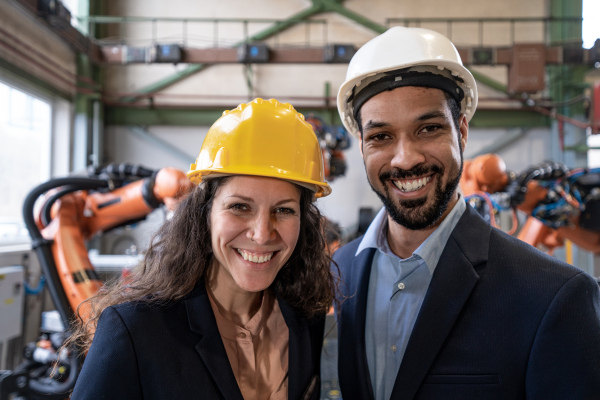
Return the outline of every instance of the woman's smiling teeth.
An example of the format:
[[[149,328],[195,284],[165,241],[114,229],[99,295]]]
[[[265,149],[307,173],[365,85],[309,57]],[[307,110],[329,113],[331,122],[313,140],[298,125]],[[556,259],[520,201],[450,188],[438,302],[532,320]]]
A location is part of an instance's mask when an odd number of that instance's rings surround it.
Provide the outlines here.
[[[250,261],[256,263],[263,263],[269,261],[272,257],[274,253],[271,253],[259,255],[254,254],[241,249],[237,249],[238,253],[245,259],[243,260]]]
[[[399,189],[404,192],[408,192],[415,191],[421,188],[427,184],[431,180],[431,176],[427,177],[413,180],[402,180],[404,181],[394,180],[393,182],[395,186]]]

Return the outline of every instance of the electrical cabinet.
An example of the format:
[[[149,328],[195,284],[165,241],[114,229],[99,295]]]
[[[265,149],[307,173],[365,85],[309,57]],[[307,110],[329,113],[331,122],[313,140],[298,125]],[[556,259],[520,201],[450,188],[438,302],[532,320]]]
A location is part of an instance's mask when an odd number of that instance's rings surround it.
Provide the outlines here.
[[[0,267],[0,342],[4,342],[8,340],[21,335],[22,331],[24,299],[24,271],[22,266],[10,266],[8,267]]]

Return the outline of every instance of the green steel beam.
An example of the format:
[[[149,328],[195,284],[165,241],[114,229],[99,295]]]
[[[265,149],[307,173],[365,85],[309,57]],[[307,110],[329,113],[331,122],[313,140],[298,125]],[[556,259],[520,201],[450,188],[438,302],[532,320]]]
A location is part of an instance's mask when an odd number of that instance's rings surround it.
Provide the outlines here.
[[[507,86],[484,74],[475,71],[471,69],[469,69],[476,81],[485,85],[493,89],[503,93],[507,93],[508,91]]]
[[[247,42],[262,41],[295,25],[315,15],[325,12],[335,12],[379,34],[386,31],[387,27],[377,23],[354,12],[343,6],[339,0],[312,0],[313,5],[309,8],[300,12],[285,20],[277,23],[273,26],[248,38]],[[142,95],[155,93],[205,69],[211,65],[205,64],[195,64],[189,66],[185,69],[157,82],[137,91]],[[506,93],[506,86],[483,74],[473,71],[471,71],[477,81],[496,90]],[[122,103],[130,103],[136,101],[138,97],[129,97],[121,99]]]
[[[223,109],[170,108],[166,109],[154,108],[141,108],[125,107],[105,106],[105,123],[109,125],[125,125],[148,126],[160,125],[167,126],[210,126],[222,115]]]
[[[105,122],[109,125],[126,125],[149,126],[159,125],[166,126],[210,126],[222,115],[224,108],[217,109],[213,108],[141,108],[114,106],[106,106],[105,111]],[[298,111],[304,114],[312,113],[324,116],[328,111],[327,109],[315,108],[299,108]],[[338,125],[342,125],[337,112],[332,114],[333,120],[326,122]]]
[[[385,26],[368,19],[356,13],[341,5],[339,1],[335,0],[312,0],[314,5],[320,5],[328,11],[335,12],[379,34],[385,32],[388,28]],[[481,83],[495,90],[505,93],[507,92],[507,86],[481,73],[471,70],[470,70],[476,80]]]
[[[111,125],[126,125],[149,126],[157,125],[170,126],[210,126],[221,116],[224,108],[217,109],[213,108],[139,108],[123,106],[107,106],[105,112],[105,123]],[[469,125],[474,128],[546,127],[550,126],[550,119],[546,116],[527,110],[489,110],[481,109],[476,112]],[[297,108],[303,114],[313,113],[326,118],[327,122],[336,125],[341,125],[338,113],[331,113],[332,108]]]
[[[549,89],[551,98],[555,101],[561,102],[580,94],[582,90],[578,88],[584,81],[585,68],[572,66],[563,65],[561,66],[551,66],[547,67],[549,78]],[[550,25],[550,43],[567,43],[582,42],[582,29],[581,24],[554,23]],[[582,17],[582,0],[550,0],[550,11],[551,17],[561,18],[566,17]],[[561,114],[569,116],[583,113],[582,106],[576,108],[564,106],[556,110]]]
[[[352,11],[340,4],[340,1],[332,0],[312,0],[313,4],[313,7],[318,7],[325,11],[334,12],[339,14],[353,21],[370,29],[379,34],[384,33],[388,29],[386,26],[379,24]]]
[[[550,127],[550,120],[548,117],[534,111],[524,110],[494,110],[478,109],[475,113],[473,118],[468,125],[472,128],[519,128]]]
[[[307,9],[302,11],[294,15],[283,21],[277,23],[273,26],[262,31],[250,37],[248,41],[250,42],[255,41],[261,41],[266,39],[289,28],[310,18],[311,17],[323,12],[325,10],[321,5],[317,4],[313,1],[313,5]]]
[[[143,140],[148,141],[154,144],[158,147],[171,153],[171,154],[185,162],[189,162],[195,159],[197,155],[190,155],[185,152],[174,146],[168,141],[154,135],[146,129],[142,127],[138,126],[129,127],[130,132],[131,132]]]
[[[149,85],[137,91],[140,95],[150,94],[155,93],[172,85],[183,80],[188,77],[196,73],[205,69],[209,65],[203,64],[195,64],[189,66],[182,70],[159,81]],[[139,97],[128,97],[120,99],[120,102],[126,103],[130,103],[136,101]]]
[[[469,158],[475,158],[481,155],[492,153],[498,153],[502,150],[511,145],[522,138],[527,134],[528,130],[523,129],[521,127],[510,130],[504,134],[499,136],[494,142],[480,149],[474,154],[470,154]]]
[[[305,20],[319,13],[323,12],[323,7],[318,5],[313,6],[294,15],[287,19],[252,36],[247,39],[248,42],[264,40]],[[143,88],[137,91],[142,95],[155,93],[205,69],[211,65],[203,64],[196,64],[189,66],[185,69],[174,74],[168,77]],[[138,98],[134,97],[129,97],[121,100],[121,102],[128,103],[133,102]],[[238,43],[233,46],[234,47],[242,43]]]
[[[581,153],[586,153],[591,150],[600,150],[600,147],[594,146],[588,146],[584,144],[580,144],[582,145],[569,146],[565,146],[564,149],[565,150],[573,151]]]

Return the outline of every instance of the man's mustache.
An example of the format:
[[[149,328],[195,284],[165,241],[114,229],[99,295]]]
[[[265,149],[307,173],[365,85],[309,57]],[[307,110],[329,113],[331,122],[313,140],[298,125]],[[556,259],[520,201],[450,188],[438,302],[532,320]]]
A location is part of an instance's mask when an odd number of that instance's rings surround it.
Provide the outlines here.
[[[387,180],[392,179],[406,179],[408,178],[426,175],[433,173],[439,173],[443,172],[443,168],[436,165],[430,164],[427,165],[423,164],[419,164],[408,170],[397,168],[395,168],[389,171],[382,172],[379,176],[380,181],[383,183]]]

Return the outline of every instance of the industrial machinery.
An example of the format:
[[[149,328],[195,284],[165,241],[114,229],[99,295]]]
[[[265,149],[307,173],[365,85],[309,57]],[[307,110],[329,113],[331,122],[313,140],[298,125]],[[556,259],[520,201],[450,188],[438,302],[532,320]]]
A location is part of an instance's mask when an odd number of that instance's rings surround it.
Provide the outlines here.
[[[571,170],[561,163],[547,162],[532,166],[519,174],[507,170],[504,162],[497,154],[485,154],[470,160],[465,160],[460,186],[466,200],[494,226],[498,225],[497,220],[502,210],[512,213],[512,225],[507,232],[550,254],[568,240],[581,248],[594,253],[600,252],[600,169],[575,168]]]
[[[307,114],[305,119],[312,127],[319,141],[323,156],[325,173],[325,177],[327,181],[331,182],[337,178],[345,174],[347,166],[343,151],[349,148],[351,144],[351,140],[346,130],[341,126],[334,126],[326,124],[322,118],[314,114]]]
[[[124,225],[129,225],[145,218],[151,211],[163,205],[170,209],[174,209],[178,201],[190,192],[192,185],[184,172],[174,168],[165,168],[155,171],[137,165],[113,164],[103,169],[91,168],[88,172],[89,177],[72,177],[53,179],[34,188],[26,198],[23,208],[24,221],[32,239],[32,246],[38,257],[52,299],[64,327],[68,327],[78,308],[81,316],[85,318],[85,309],[79,307],[82,301],[93,296],[103,285],[90,261],[86,242],[96,235]],[[27,346],[24,352],[25,361],[13,371],[0,371],[0,400],[12,399],[16,396],[27,399],[65,399],[75,383],[83,357],[76,350],[64,348],[63,344],[68,335],[68,331],[60,332],[44,332],[38,341]],[[36,201],[42,196],[41,207],[36,207]]]

